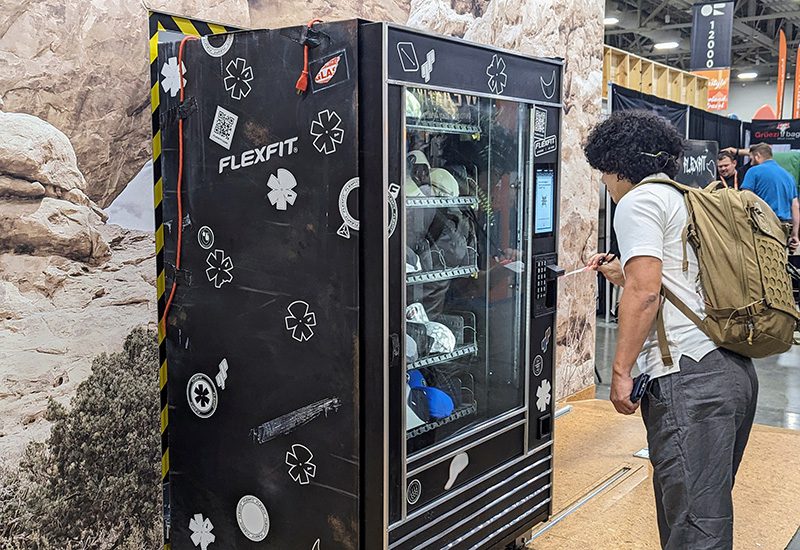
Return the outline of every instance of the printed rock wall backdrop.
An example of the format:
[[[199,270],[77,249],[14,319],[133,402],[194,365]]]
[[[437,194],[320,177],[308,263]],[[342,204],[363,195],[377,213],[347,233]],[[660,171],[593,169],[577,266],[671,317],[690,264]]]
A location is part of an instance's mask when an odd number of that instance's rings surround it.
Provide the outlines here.
[[[127,333],[136,326],[156,324],[153,234],[107,224],[105,211],[150,158],[146,8],[140,3],[121,0],[28,1],[0,0],[0,132],[11,133],[0,137],[0,433],[0,456],[19,456],[27,441],[44,439],[50,429],[43,416],[48,396],[67,404],[78,384],[89,375],[91,359],[100,352],[119,350]],[[569,269],[579,265],[596,247],[599,180],[584,162],[580,147],[581,137],[600,114],[602,0],[393,0],[386,1],[148,0],[148,7],[242,27],[275,27],[305,23],[314,16],[331,20],[358,17],[389,20],[536,55],[566,58],[562,179],[560,264]],[[561,282],[556,397],[564,397],[592,384],[595,292],[590,275],[579,275]]]

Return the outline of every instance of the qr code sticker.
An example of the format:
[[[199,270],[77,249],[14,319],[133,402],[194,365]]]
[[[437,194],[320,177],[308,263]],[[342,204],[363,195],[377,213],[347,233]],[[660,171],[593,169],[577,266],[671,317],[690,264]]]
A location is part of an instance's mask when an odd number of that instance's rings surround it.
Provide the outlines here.
[[[543,110],[544,109],[535,108],[534,119],[534,135],[537,137],[542,138],[546,136],[547,128],[547,111]]]
[[[213,122],[210,136],[210,140],[222,146],[229,150],[231,144],[238,120],[238,116],[231,112],[217,105],[216,113]]]

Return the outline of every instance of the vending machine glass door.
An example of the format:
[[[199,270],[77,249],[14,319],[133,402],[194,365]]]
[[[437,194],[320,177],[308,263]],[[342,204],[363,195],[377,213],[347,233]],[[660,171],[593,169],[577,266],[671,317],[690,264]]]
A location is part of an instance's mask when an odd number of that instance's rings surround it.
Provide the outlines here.
[[[390,240],[392,297],[389,311],[400,336],[404,381],[399,400],[403,429],[405,465],[484,429],[488,432],[499,419],[525,409],[528,275],[529,192],[526,175],[529,164],[527,143],[529,108],[522,103],[427,89],[394,87],[393,95],[402,103],[405,116],[389,126],[400,133],[396,143],[401,154],[394,174],[403,184],[394,188],[403,206],[397,233]],[[475,476],[511,457],[498,452],[486,457],[484,467],[473,463]],[[454,480],[447,489],[470,479],[467,474]],[[522,437],[513,447],[523,453]]]

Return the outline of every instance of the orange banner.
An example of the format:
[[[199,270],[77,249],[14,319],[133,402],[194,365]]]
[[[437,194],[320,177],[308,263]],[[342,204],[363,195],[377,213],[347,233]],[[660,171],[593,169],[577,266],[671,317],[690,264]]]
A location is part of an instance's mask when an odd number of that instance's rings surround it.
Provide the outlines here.
[[[720,69],[700,71],[694,71],[695,74],[709,79],[708,87],[707,110],[712,111],[719,111],[726,110],[728,106],[730,79],[730,68]]]
[[[796,60],[796,66],[794,87],[793,102],[793,109],[792,118],[795,119],[800,117],[800,45],[798,45],[798,50]]]
[[[784,96],[786,77],[787,51],[787,45],[784,30],[780,29],[779,48],[778,74],[777,79],[777,93],[776,112],[778,120],[783,118],[783,110]]]

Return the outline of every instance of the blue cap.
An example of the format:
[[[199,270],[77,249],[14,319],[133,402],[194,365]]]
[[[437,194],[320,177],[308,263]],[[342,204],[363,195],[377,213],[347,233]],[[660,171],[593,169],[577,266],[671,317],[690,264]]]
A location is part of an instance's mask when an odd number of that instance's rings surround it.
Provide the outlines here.
[[[420,371],[415,369],[408,371],[407,379],[410,387],[413,388],[423,387],[427,385],[424,377]]]
[[[451,415],[455,408],[452,398],[445,392],[436,388],[426,386],[417,389],[423,392],[428,402],[428,409],[431,417],[436,419],[443,418]]]

